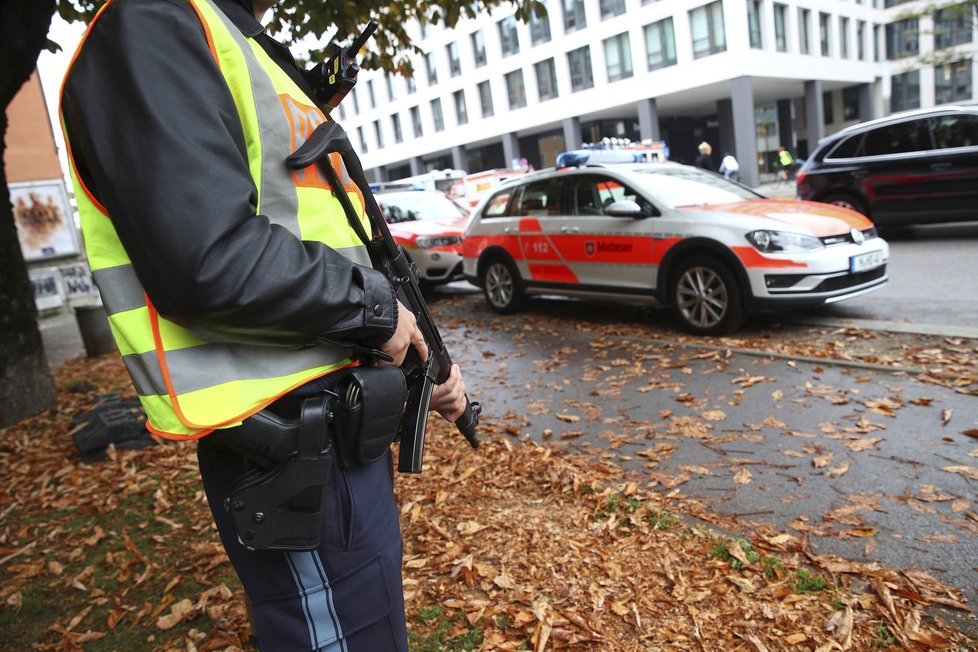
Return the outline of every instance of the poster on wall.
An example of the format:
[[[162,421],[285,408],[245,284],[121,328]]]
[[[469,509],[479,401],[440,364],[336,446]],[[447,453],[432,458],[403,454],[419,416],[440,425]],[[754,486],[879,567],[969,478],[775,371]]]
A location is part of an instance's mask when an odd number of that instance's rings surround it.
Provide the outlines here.
[[[86,265],[71,265],[59,268],[59,272],[61,276],[61,281],[66,299],[70,301],[80,299],[84,299],[98,296],[98,291],[95,286],[91,275]]]
[[[64,304],[64,299],[58,277],[58,273],[56,269],[46,269],[44,270],[34,270],[29,273],[30,281],[33,289],[36,307],[40,311],[59,307]]]
[[[24,261],[30,262],[78,254],[79,250],[71,210],[63,181],[59,180],[10,184],[9,188],[14,217]]]

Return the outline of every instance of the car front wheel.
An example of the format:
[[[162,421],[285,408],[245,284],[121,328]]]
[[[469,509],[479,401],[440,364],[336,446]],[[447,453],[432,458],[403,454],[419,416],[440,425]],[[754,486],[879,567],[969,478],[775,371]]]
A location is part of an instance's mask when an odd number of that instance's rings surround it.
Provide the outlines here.
[[[827,196],[821,201],[853,210],[866,216],[866,209],[864,203],[856,197],[848,194],[838,193]]]
[[[514,265],[507,260],[500,258],[492,258],[484,267],[482,274],[482,285],[487,302],[494,311],[501,314],[511,314],[519,310],[523,302],[523,296],[520,277]]]
[[[691,333],[699,335],[719,335],[732,332],[744,323],[746,316],[739,285],[734,275],[725,264],[704,256],[695,256],[681,263],[673,277],[672,294],[672,310],[684,329]]]

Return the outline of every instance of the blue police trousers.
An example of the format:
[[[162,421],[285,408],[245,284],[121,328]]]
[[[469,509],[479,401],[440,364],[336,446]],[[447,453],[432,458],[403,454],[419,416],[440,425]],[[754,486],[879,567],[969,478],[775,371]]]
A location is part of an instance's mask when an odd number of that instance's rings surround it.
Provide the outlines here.
[[[342,470],[334,458],[332,477],[324,489],[323,502],[324,522],[321,542],[317,550],[296,552],[250,550],[240,543],[223,505],[236,479],[248,468],[248,461],[218,442],[210,442],[206,435],[198,443],[198,459],[205,492],[225,549],[252,605],[252,622],[262,652],[292,652],[320,650],[331,652],[404,652],[408,651],[401,574],[403,546],[393,488],[393,462],[391,454],[371,465]]]

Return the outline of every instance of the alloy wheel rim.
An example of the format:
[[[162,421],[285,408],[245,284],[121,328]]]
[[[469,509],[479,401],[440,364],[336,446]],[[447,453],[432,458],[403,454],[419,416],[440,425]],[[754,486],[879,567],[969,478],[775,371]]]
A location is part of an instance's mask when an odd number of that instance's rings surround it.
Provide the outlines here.
[[[699,328],[710,328],[720,323],[726,314],[729,303],[727,287],[718,274],[713,270],[706,267],[692,267],[684,272],[677,286],[677,304],[684,318],[691,324]]]
[[[486,286],[488,294],[494,305],[498,307],[503,307],[509,304],[513,295],[513,280],[507,269],[502,264],[492,264],[487,272],[486,279]]]

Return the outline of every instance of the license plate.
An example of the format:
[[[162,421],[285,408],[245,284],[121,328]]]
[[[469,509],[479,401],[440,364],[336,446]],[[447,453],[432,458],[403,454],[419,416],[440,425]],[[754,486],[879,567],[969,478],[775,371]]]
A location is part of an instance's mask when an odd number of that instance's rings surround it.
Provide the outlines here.
[[[880,266],[885,262],[882,251],[878,250],[857,255],[850,257],[850,273],[857,273],[873,269]]]

